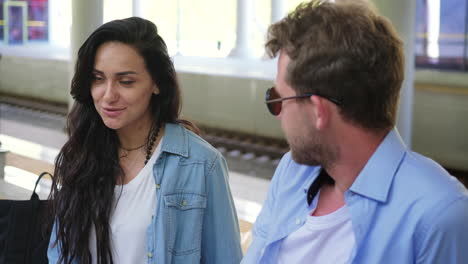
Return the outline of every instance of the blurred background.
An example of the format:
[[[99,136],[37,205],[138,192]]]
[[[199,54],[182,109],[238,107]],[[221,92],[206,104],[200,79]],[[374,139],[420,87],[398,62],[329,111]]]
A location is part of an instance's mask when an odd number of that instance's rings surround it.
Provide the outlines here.
[[[277,120],[268,113],[263,102],[265,90],[273,85],[276,72],[276,60],[266,58],[263,47],[268,26],[282,17],[303,1],[297,0],[43,0],[12,1],[0,0],[0,143],[0,174],[3,178],[0,185],[0,197],[24,197],[38,173],[45,170],[53,172],[54,157],[66,139],[64,132],[65,119],[70,103],[69,86],[77,50],[87,36],[102,23],[131,16],[138,16],[154,21],[167,44],[175,65],[183,91],[183,115],[203,128],[205,138],[214,145],[226,156],[231,172],[231,183],[240,217],[252,223],[261,207],[271,178],[280,158],[288,149]],[[388,17],[397,29],[405,42],[406,62],[406,78],[402,90],[398,121],[398,127],[404,140],[410,148],[437,161],[466,184],[468,177],[468,7],[467,0],[372,0],[381,13]],[[45,181],[41,186],[45,198],[49,182]]]

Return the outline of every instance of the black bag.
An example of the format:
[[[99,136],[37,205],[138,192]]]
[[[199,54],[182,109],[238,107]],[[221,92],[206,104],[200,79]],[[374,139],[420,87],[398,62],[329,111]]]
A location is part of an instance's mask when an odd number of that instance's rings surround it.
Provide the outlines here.
[[[13,200],[0,200],[0,264],[28,264],[32,263],[36,264],[43,263],[47,264],[47,249],[52,226],[44,226],[48,221],[46,220],[47,208],[47,200],[40,200],[36,192],[36,188],[41,178],[45,175],[53,176],[49,172],[45,172],[40,174],[35,184],[34,190],[31,196],[30,200],[19,201]]]

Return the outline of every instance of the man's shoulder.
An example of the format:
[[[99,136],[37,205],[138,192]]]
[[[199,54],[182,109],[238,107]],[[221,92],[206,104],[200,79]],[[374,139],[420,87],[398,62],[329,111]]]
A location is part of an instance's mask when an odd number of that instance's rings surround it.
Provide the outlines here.
[[[425,190],[426,188],[431,191],[441,190],[441,189],[454,191],[455,192],[466,191],[462,184],[438,163],[431,159],[415,152],[408,151],[406,156],[401,165],[398,174],[404,177],[407,177],[410,182],[413,182],[419,186],[418,189]]]
[[[393,183],[395,192],[405,192],[405,196],[408,202],[417,201],[422,205],[426,205],[427,207],[448,206],[452,202],[460,198],[466,199],[468,192],[466,188],[454,177],[439,164],[431,159],[415,152],[408,151],[396,175]]]
[[[461,237],[466,240],[468,237],[466,225],[466,221],[468,221],[468,191],[465,186],[454,177],[439,164],[431,159],[415,152],[408,152],[404,162],[400,168],[401,172],[394,180],[400,184],[404,184],[404,178],[408,178],[407,183],[413,191],[404,194],[406,201],[408,211],[418,220],[417,230],[417,234],[418,241],[431,240],[435,243],[435,240],[444,241],[444,236]],[[465,232],[465,234],[459,234],[459,232]]]

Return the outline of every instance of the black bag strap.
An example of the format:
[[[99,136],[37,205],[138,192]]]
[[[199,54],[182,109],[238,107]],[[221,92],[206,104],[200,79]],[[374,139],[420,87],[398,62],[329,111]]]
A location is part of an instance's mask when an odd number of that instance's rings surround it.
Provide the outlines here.
[[[27,244],[25,248],[24,257],[25,263],[33,263],[31,258],[34,252],[38,249],[38,245],[33,243],[37,243],[38,236],[44,236],[40,229],[44,220],[44,207],[47,201],[40,201],[36,189],[41,179],[46,175],[48,175],[53,179],[53,175],[48,172],[42,172],[38,177],[36,181],[35,186],[33,192],[31,196],[30,209],[30,213],[29,226],[27,227],[26,240]],[[44,250],[43,256],[47,256],[47,247],[40,250]],[[40,259],[36,259],[37,262],[42,263]],[[41,241],[44,239],[47,239],[43,237]]]
[[[39,197],[36,192],[36,189],[40,181],[43,176],[48,175],[52,178],[53,178],[53,175],[48,172],[43,172],[38,176],[38,180],[37,178],[34,189],[32,194],[30,200],[39,200]]]

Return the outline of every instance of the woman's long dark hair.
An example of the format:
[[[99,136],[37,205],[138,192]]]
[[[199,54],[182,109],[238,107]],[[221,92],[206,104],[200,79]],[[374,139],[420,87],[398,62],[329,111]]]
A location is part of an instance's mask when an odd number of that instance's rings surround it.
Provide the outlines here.
[[[179,119],[181,105],[180,100],[180,90],[173,64],[168,54],[166,44],[158,34],[156,26],[152,22],[139,18],[133,17],[125,19],[112,21],[103,25],[91,34],[79,50],[73,79],[71,85],[71,94],[75,101],[67,119],[67,130],[69,139],[62,148],[56,160],[54,177],[50,197],[52,201],[50,206],[51,218],[57,223],[56,230],[57,239],[54,245],[60,248],[60,263],[71,263],[74,259],[83,264],[91,263],[90,246],[96,247],[98,263],[112,263],[109,219],[112,208],[115,187],[119,177],[123,177],[123,171],[119,163],[118,150],[120,143],[115,131],[105,126],[94,106],[90,90],[92,82],[96,51],[104,42],[115,41],[129,45],[134,48],[145,61],[146,67],[160,91],[159,95],[152,95],[150,106],[154,123],[180,123],[198,133],[198,128],[190,122]],[[96,245],[90,245],[90,234],[94,226],[96,237]]]

